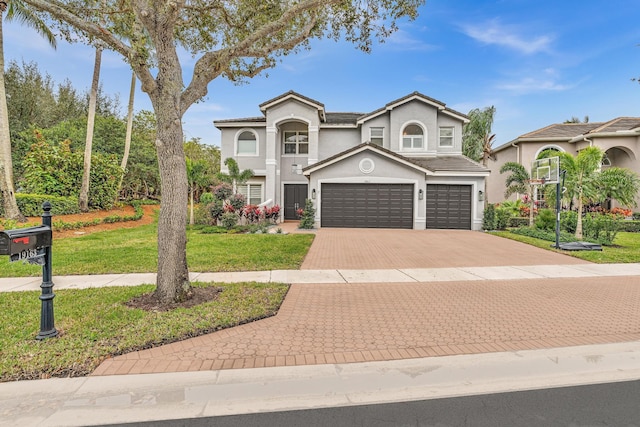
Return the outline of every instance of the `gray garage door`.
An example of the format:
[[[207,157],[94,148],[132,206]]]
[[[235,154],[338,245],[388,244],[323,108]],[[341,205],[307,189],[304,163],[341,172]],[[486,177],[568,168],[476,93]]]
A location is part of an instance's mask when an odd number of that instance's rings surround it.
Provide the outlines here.
[[[321,227],[374,228],[413,228],[413,184],[321,184]]]
[[[453,185],[427,184],[426,211],[426,229],[471,229],[471,185]]]

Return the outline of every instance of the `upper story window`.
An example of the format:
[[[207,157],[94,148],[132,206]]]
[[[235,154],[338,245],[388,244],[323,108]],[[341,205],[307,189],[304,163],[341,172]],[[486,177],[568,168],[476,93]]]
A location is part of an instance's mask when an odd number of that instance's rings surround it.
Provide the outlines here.
[[[236,155],[243,156],[254,155],[258,155],[258,149],[257,138],[255,133],[247,130],[248,131],[243,131],[238,135],[236,147]]]
[[[372,127],[368,130],[370,130],[370,143],[376,145],[381,146],[381,148],[384,144],[383,145],[383,140],[384,128],[382,127]]]
[[[308,154],[309,150],[308,135],[308,131],[284,131],[284,154]]]
[[[415,124],[409,124],[403,129],[402,136],[402,149],[422,149],[424,146],[424,134],[423,129],[419,126]]]
[[[454,127],[439,127],[439,147],[453,147],[454,143]]]

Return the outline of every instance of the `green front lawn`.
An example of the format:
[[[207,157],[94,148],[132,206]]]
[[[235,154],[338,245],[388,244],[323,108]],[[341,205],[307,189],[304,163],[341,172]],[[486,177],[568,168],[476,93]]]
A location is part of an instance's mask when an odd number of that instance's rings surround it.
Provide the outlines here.
[[[204,234],[197,230],[188,230],[187,254],[189,270],[193,272],[246,271],[281,269],[299,269],[314,238],[314,234]],[[125,273],[156,272],[157,268],[157,223],[133,228],[99,232],[78,237],[54,240],[52,249],[53,275]],[[0,258],[0,277],[39,276],[42,272],[41,267],[18,262],[10,263],[7,256]]]
[[[640,262],[640,233],[623,232],[619,232],[614,241],[614,246],[603,246],[603,251],[569,251],[557,250],[551,247],[553,243],[548,241],[526,236],[519,235],[506,231],[500,231],[498,232],[492,232],[492,234],[525,243],[548,250],[555,251],[564,254],[596,263],[633,263]]]
[[[80,290],[56,290],[55,307],[55,325],[61,336],[41,341],[34,340],[39,330],[40,301],[38,292],[13,292],[0,294],[0,382],[24,379],[32,379],[52,377],[82,376],[90,373],[107,357],[177,341],[273,315],[279,308],[288,290],[288,285],[278,284],[239,283],[235,284],[214,284],[222,288],[216,299],[190,308],[180,308],[165,312],[147,311],[129,307],[124,304],[133,298],[152,291],[154,286],[96,288]],[[211,284],[194,283],[196,287],[211,286]]]

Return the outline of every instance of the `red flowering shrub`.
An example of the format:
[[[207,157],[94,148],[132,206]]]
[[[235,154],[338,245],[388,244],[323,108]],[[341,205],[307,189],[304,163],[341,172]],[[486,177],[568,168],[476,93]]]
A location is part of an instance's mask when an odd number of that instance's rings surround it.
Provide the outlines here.
[[[632,216],[633,213],[631,209],[619,208],[620,207],[615,207],[609,212],[615,215],[621,215],[625,217],[627,217]]]

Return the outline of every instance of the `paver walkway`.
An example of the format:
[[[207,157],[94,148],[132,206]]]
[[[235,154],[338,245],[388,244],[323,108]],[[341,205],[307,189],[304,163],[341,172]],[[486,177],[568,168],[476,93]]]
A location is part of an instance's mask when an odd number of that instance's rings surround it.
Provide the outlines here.
[[[402,230],[380,229],[348,229],[324,228],[318,230],[313,243],[302,265],[302,269],[316,270],[331,269],[390,269],[413,268],[470,267],[495,266],[572,264],[583,264],[588,262],[579,259],[488,234],[480,232],[460,230]]]
[[[127,354],[104,361],[92,375],[102,375],[301,365],[390,360],[434,356],[519,350],[640,340],[640,276],[618,276],[614,277],[600,277],[442,282],[421,283],[311,284],[293,285],[277,316],[234,328],[152,349]]]

